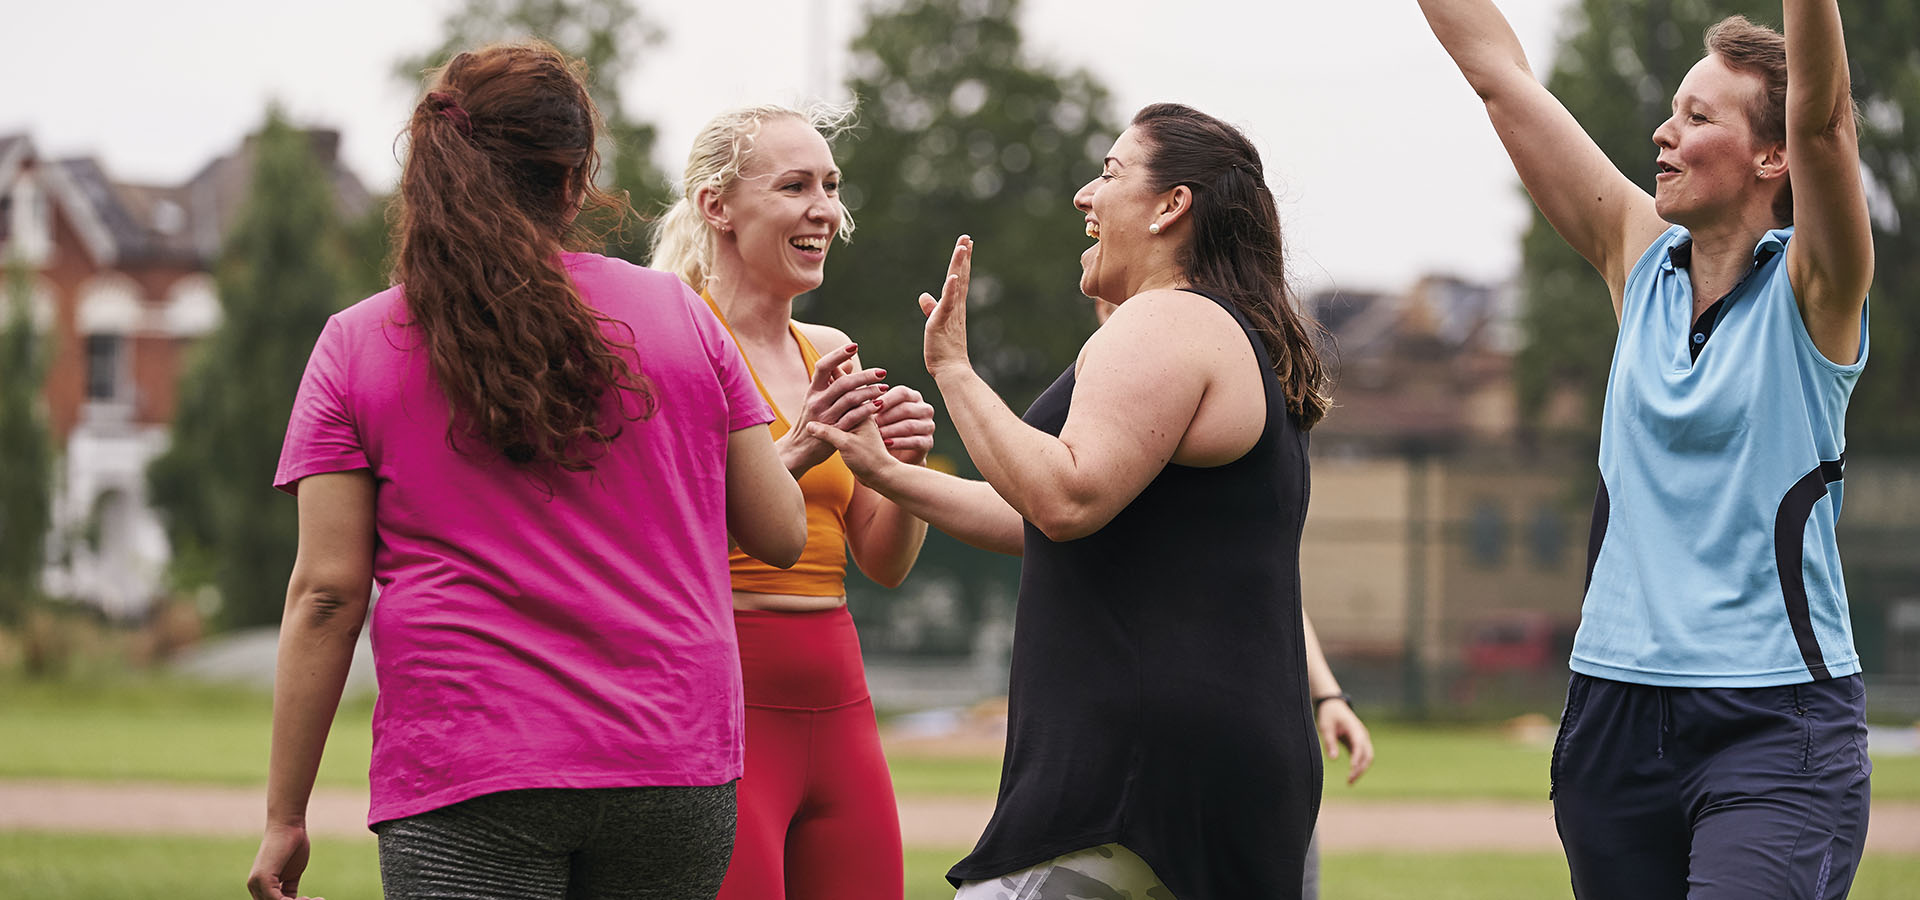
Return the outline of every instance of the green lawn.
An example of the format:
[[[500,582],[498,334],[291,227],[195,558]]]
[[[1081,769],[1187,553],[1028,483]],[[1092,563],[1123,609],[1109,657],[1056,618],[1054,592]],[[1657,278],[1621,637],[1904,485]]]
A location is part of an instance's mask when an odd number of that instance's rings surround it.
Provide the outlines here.
[[[1496,727],[1442,726],[1377,723],[1371,728],[1376,748],[1376,763],[1355,787],[1344,784],[1347,759],[1327,762],[1326,798],[1332,802],[1492,800],[1546,801],[1550,745],[1515,742]],[[999,757],[929,757],[895,753],[890,756],[897,791],[904,794],[993,796],[998,785]],[[1875,759],[1872,799],[1882,802],[1920,802],[1920,756],[1888,756]]]
[[[0,679],[0,777],[51,777],[85,779],[129,779],[256,785],[265,781],[271,700],[259,692],[164,681],[115,680],[51,685]],[[1493,799],[1528,801],[1545,799],[1548,745],[1515,742],[1493,727],[1407,725],[1377,721],[1372,725],[1378,757],[1374,768],[1355,788],[1344,786],[1345,759],[1329,764],[1328,798],[1334,802]],[[891,759],[897,790],[903,794],[992,797],[998,787],[999,756],[955,757],[895,753]],[[351,788],[364,785],[370,742],[371,700],[363,698],[346,703],[336,721],[319,777],[320,785]],[[1920,802],[1920,756],[1884,756],[1875,760],[1874,800],[1884,802]]]
[[[258,845],[258,838],[131,837],[0,831],[0,885],[5,896],[43,900],[177,900],[181,898],[246,897],[245,881]],[[317,841],[301,891],[335,900],[380,897],[376,846],[369,835],[366,839]]]
[[[111,837],[0,831],[0,881],[10,897],[31,897],[40,900],[156,900],[244,896],[243,882],[257,844],[254,840],[165,837]],[[1556,854],[1449,854],[1330,854],[1324,860],[1323,895],[1331,900],[1547,900],[1569,897],[1564,861]],[[336,900],[379,897],[377,855],[371,838],[319,842],[302,889]],[[1920,881],[1920,857],[1869,855],[1851,894],[1852,900],[1905,900]],[[965,850],[914,848],[906,852],[907,900],[949,900],[954,895],[943,879],[944,872]]]
[[[887,756],[896,792],[901,795],[994,797],[997,793],[1001,764],[1001,756],[977,757],[921,756],[894,751]]]
[[[1330,900],[1541,900],[1571,897],[1565,860],[1558,853],[1486,853],[1435,855],[1408,853],[1329,854],[1323,859],[1322,895]],[[1869,854],[1864,860],[1849,896],[1853,900],[1907,900],[1913,896],[1914,885],[1920,882],[1920,856]]]
[[[265,775],[271,701],[259,692],[178,683],[115,680],[48,685],[0,679],[0,776],[147,780],[258,785]],[[62,900],[241,896],[244,874],[256,846],[253,838],[116,837],[0,831],[0,895]],[[1346,761],[1330,764],[1330,802],[1472,799],[1544,800],[1548,748],[1509,740],[1496,728],[1375,723],[1377,767],[1354,789],[1339,783]],[[1330,854],[1325,861],[1326,896],[1334,900],[1403,898],[1513,900],[1568,897],[1564,863],[1558,854],[1355,854]],[[959,757],[894,753],[892,761],[897,790],[904,795],[993,796],[998,782],[999,756]],[[334,900],[378,896],[377,860],[370,839],[322,839],[304,886]],[[371,701],[349,701],[338,718],[319,781],[324,785],[352,788],[365,785]],[[1920,879],[1920,856],[1872,856],[1865,863],[1852,895],[1857,900],[1908,897]],[[965,848],[910,848],[907,853],[908,900],[945,900],[953,895],[941,876]],[[1920,758],[1889,756],[1875,761],[1874,796],[1877,801],[1920,802]]]
[[[119,680],[53,684],[0,680],[0,777],[151,780],[228,784],[261,784],[265,782],[270,732],[271,700],[264,692],[163,680],[140,682]],[[326,750],[318,781],[321,786],[364,787],[370,751],[371,698],[360,698],[343,703]]]

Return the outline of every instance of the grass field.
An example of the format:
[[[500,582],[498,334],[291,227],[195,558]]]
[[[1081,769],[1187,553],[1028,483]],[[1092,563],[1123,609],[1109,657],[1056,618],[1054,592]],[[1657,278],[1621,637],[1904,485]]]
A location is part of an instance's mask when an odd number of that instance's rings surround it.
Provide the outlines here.
[[[50,900],[169,900],[244,895],[242,884],[256,845],[251,839],[207,839],[164,837],[125,838],[0,831],[0,883],[14,896]],[[1323,863],[1322,893],[1327,900],[1544,900],[1569,897],[1564,861],[1556,854],[1367,854],[1328,854]],[[372,839],[326,841],[318,845],[302,889],[336,900],[379,897],[377,856]],[[1920,880],[1920,857],[1870,856],[1864,860],[1851,900],[1907,900]],[[942,874],[965,850],[914,848],[906,853],[908,900],[949,900],[953,895]]]
[[[265,782],[271,701],[259,692],[166,682],[137,683],[117,681],[54,685],[6,681],[0,689],[0,777],[151,780],[224,784],[257,784]],[[1344,775],[1345,760],[1329,765],[1328,798],[1334,802],[1478,799],[1543,800],[1549,748],[1544,742],[1515,742],[1495,727],[1423,726],[1376,722],[1373,728],[1378,760],[1358,787],[1350,789],[1330,776]],[[998,784],[999,757],[893,753],[895,787],[901,794],[993,796]],[[370,699],[346,702],[337,718],[319,776],[321,786],[363,787],[370,747]],[[1873,798],[1882,802],[1920,802],[1920,755],[1876,757]]]
[[[10,681],[0,687],[0,777],[37,777],[174,781],[219,784],[264,784],[270,733],[271,698],[260,691],[165,681],[116,680],[53,684]],[[364,787],[371,743],[370,724],[372,700],[364,697],[344,702],[330,736],[318,781],[322,787]]]
[[[0,680],[0,778],[130,779],[213,784],[261,784],[265,776],[270,700],[258,692],[167,682],[102,681],[50,685]],[[66,900],[132,900],[243,895],[242,881],[257,844],[253,838],[132,837],[0,831],[0,896]],[[1326,798],[1333,803],[1409,800],[1543,800],[1548,749],[1543,742],[1516,742],[1495,728],[1377,723],[1374,732],[1380,760],[1357,789],[1330,778]],[[1324,862],[1324,896],[1330,900],[1419,899],[1534,900],[1568,897],[1564,861],[1555,853],[1500,854],[1332,853]],[[891,758],[897,790],[903,795],[992,797],[997,785],[999,757],[897,752]],[[379,897],[376,852],[370,839],[322,839],[303,887],[335,900]],[[371,700],[346,703],[335,724],[319,780],[325,786],[364,789]],[[1857,900],[1910,898],[1920,880],[1920,856],[1868,856],[1851,896]],[[941,876],[965,849],[916,847],[907,849],[908,900],[946,900],[953,895]],[[1875,760],[1874,799],[1881,802],[1920,802],[1920,757],[1888,756]],[[1329,766],[1330,776],[1344,774],[1345,760]]]

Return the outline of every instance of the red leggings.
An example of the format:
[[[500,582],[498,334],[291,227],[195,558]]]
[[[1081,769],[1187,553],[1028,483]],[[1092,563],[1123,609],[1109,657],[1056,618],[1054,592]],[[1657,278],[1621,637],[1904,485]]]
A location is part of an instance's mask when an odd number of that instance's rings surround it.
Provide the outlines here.
[[[736,845],[718,900],[772,900],[816,898],[843,900],[901,900],[905,889],[898,810],[866,684],[858,639],[845,607],[827,611],[798,613],[735,611],[747,703],[745,775],[739,783]]]

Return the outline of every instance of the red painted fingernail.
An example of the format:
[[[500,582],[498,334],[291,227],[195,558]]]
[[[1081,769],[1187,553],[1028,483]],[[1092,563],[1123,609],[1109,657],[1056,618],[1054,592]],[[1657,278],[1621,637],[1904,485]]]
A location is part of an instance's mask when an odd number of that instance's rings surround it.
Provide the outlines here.
[[[849,343],[845,349],[849,351],[853,351],[857,349],[857,343]]]
[[[895,442],[891,439],[883,439],[883,445],[891,447]]]
[[[876,407],[883,407],[884,405],[883,401],[879,399],[876,399],[871,402]]]
[[[887,374],[887,370],[883,369],[876,369],[876,376],[880,378],[884,378]]]

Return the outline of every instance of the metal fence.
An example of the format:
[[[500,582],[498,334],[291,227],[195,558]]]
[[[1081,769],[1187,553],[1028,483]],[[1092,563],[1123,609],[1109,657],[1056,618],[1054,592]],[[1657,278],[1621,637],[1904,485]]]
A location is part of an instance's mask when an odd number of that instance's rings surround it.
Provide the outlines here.
[[[1464,454],[1315,460],[1313,506],[1302,550],[1306,603],[1342,684],[1366,708],[1408,717],[1489,718],[1528,712],[1557,713],[1566,685],[1568,657],[1583,592],[1593,481],[1591,463],[1542,462]],[[861,628],[877,699],[896,708],[965,702],[1004,691],[1019,560],[974,550],[935,534],[907,585],[888,591],[850,576],[850,601]],[[1906,723],[1920,718],[1920,458],[1850,460],[1840,535],[1856,643],[1870,684],[1870,716]]]

